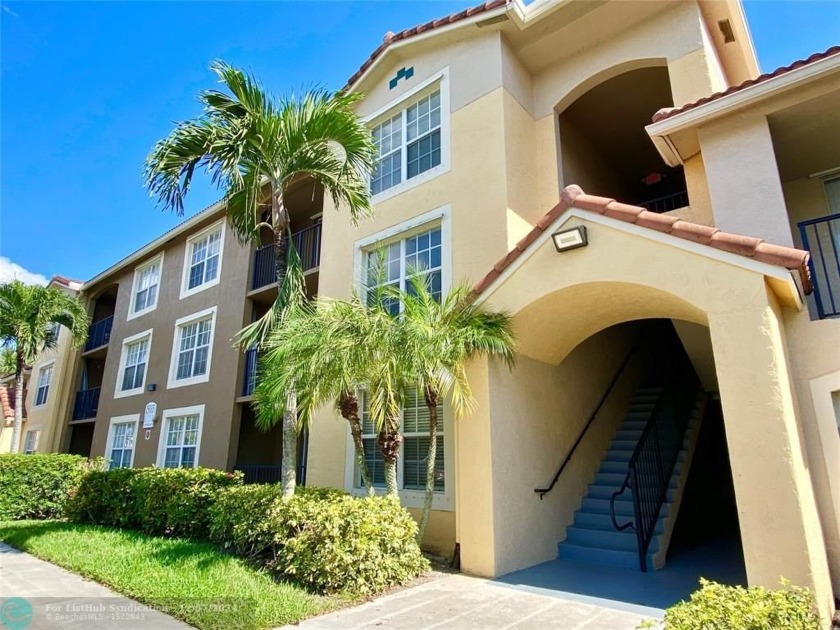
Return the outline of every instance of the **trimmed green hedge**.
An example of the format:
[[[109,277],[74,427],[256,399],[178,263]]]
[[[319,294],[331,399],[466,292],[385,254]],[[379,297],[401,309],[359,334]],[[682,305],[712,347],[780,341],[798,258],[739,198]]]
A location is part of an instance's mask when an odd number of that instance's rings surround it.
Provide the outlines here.
[[[0,520],[41,519],[58,518],[64,516],[67,500],[75,491],[92,466],[85,457],[63,454],[1,454],[0,459]]]
[[[85,477],[67,508],[68,517],[76,521],[139,530],[147,534],[180,536],[198,539],[208,539],[210,509],[215,500],[224,489],[242,484],[242,473],[230,473],[206,468],[178,469],[140,468],[136,469],[118,469],[91,473]]]
[[[701,579],[701,589],[692,594],[688,602],[683,601],[666,610],[663,626],[653,621],[644,623],[640,628],[661,628],[665,630],[820,630],[821,626],[812,594],[809,590],[793,586],[783,580],[781,589],[771,590],[761,587],[732,587]]]
[[[291,500],[283,501],[280,486],[247,486],[225,490],[211,510],[211,537],[216,542],[238,554],[261,559],[272,571],[323,592],[351,592],[355,594],[370,594],[408,581],[428,569],[428,562],[422,555],[415,539],[417,527],[411,516],[396,500],[380,497],[356,498],[335,490],[300,488]]]

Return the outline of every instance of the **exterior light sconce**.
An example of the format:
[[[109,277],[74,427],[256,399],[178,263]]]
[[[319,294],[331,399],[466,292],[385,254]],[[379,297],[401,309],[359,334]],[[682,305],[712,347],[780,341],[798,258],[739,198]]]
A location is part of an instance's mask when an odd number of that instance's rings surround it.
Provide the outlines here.
[[[587,230],[585,226],[581,225],[569,230],[561,231],[552,234],[552,238],[557,252],[564,252],[579,248],[584,247],[588,244],[587,234]]]

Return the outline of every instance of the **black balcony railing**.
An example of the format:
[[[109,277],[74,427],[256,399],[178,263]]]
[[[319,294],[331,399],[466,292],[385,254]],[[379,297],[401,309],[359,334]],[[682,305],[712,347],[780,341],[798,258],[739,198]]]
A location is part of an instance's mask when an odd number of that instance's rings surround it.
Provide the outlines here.
[[[89,351],[107,345],[109,342],[114,318],[111,316],[93,323],[88,330],[88,338],[85,347],[85,351]]]
[[[320,262],[321,238],[321,224],[318,223],[292,234],[292,241],[300,257],[303,270],[307,271],[317,268]],[[255,251],[252,278],[252,289],[257,289],[272,284],[276,282],[276,274],[274,248],[274,243],[260,247]]]
[[[671,211],[688,206],[689,202],[687,191],[679,191],[668,195],[640,202],[636,205],[643,207],[649,211],[657,213],[662,213]]]
[[[840,316],[840,213],[798,223],[804,249],[809,251],[811,255],[809,263],[817,310],[820,319]]]
[[[79,390],[76,394],[72,417],[73,421],[95,418],[98,410],[101,388],[97,387],[84,390]]]
[[[233,470],[243,472],[243,480],[245,484],[255,484],[276,483],[281,481],[282,477],[282,467],[278,465],[245,464],[247,465],[236,465]]]
[[[248,396],[253,394],[256,382],[257,365],[258,353],[256,348],[250,348],[245,353],[245,361],[242,396]]]

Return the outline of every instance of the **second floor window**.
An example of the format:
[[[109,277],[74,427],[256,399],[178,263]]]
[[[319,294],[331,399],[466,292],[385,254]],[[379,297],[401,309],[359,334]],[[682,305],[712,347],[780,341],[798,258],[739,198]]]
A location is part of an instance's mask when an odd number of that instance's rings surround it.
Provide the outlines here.
[[[144,382],[148,353],[149,339],[145,338],[129,344],[125,349],[126,357],[121,387],[122,391],[142,389]]]
[[[35,406],[40,406],[46,404],[53,368],[52,364],[41,368],[38,375],[37,388],[35,402]]]
[[[217,280],[219,271],[221,248],[222,228],[220,226],[189,244],[189,267],[187,277],[187,290],[193,290]]]
[[[185,325],[180,328],[180,337],[179,341],[176,380],[181,380],[206,375],[209,367],[209,354],[212,330],[212,317],[208,317]]]
[[[132,315],[138,315],[153,310],[157,304],[158,295],[162,263],[162,258],[158,258],[152,262],[142,267],[138,268],[135,273],[134,290],[132,308]]]
[[[371,179],[371,193],[375,195],[439,166],[442,162],[441,95],[440,88],[418,99],[398,113],[372,127],[372,134],[378,153],[378,163]]]

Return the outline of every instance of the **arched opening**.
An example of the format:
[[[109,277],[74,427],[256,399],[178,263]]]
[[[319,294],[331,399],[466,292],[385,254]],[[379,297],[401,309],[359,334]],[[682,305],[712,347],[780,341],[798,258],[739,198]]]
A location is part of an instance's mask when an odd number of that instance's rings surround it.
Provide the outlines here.
[[[653,114],[661,108],[674,106],[667,66],[633,68],[606,79],[587,90],[557,113],[563,184],[578,184],[586,191],[642,206],[654,212],[668,212],[688,205],[686,182],[682,167],[672,168],[665,165],[646,133],[645,126],[650,124]]]

